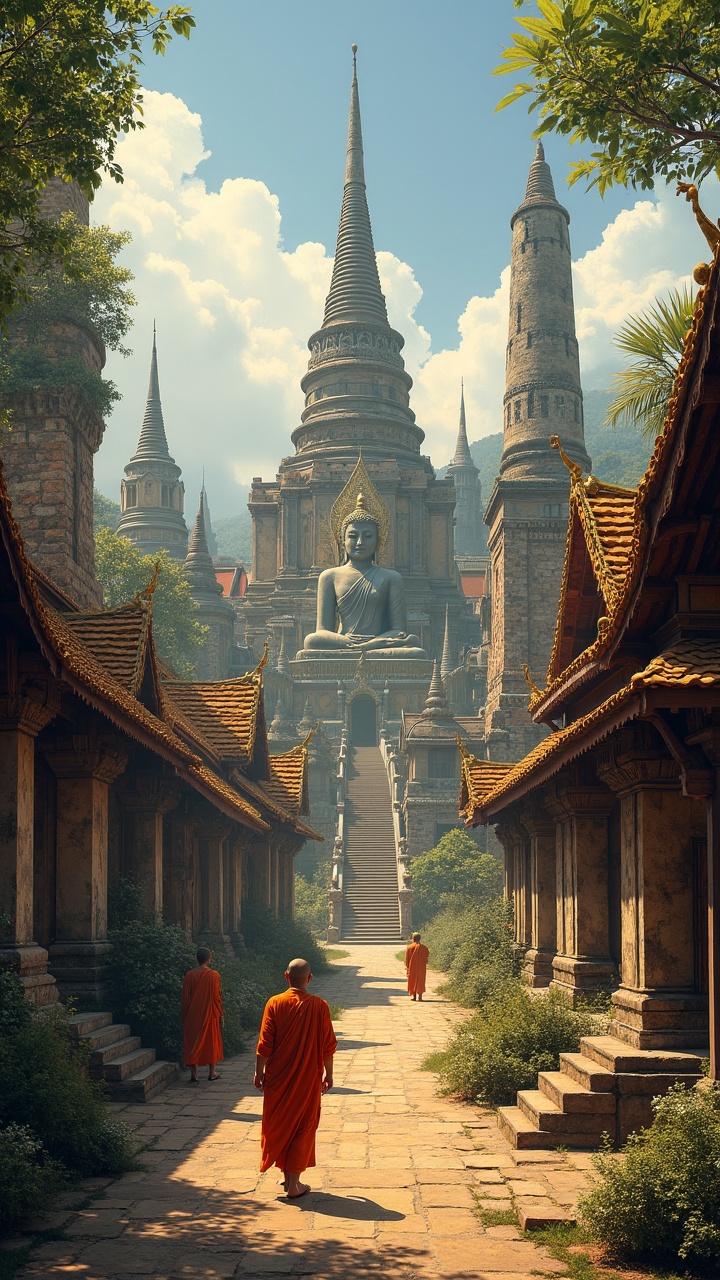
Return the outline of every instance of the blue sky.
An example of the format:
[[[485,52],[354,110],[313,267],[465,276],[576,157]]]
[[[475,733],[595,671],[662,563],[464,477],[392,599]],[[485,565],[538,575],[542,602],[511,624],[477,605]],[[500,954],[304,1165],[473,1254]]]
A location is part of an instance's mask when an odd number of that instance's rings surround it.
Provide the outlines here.
[[[94,219],[131,230],[133,243],[123,256],[136,274],[137,305],[129,360],[110,357],[107,370],[123,394],[97,459],[97,484],[116,497],[122,468],[133,451],[142,419],[153,321],[157,319],[161,386],[169,443],[184,472],[191,509],[204,464],[214,516],[236,512],[251,475],[273,475],[303,408],[299,382],[307,362],[306,340],[321,320],[341,204],[352,45],[356,41],[369,201],[381,274],[392,322],[406,337],[406,361],[416,383],[412,401],[432,459],[443,466],[453,451],[461,375],[465,381],[470,439],[501,429],[511,213],[522,198],[534,148],[531,119],[522,103],[495,114],[496,101],[510,88],[508,78],[491,76],[517,15],[511,0],[368,0],[360,7],[314,0],[251,4],[243,0],[196,0],[197,28],[189,42],[175,39],[164,58],[148,58],[143,73],[146,129],[122,142],[119,151],[127,182],[103,187],[95,202]],[[627,314],[688,275],[704,248],[685,207],[667,193],[612,192],[606,199],[564,184],[571,152],[563,139],[545,140],[559,196],[570,212],[579,338],[585,388],[606,386],[616,365],[611,337]]]

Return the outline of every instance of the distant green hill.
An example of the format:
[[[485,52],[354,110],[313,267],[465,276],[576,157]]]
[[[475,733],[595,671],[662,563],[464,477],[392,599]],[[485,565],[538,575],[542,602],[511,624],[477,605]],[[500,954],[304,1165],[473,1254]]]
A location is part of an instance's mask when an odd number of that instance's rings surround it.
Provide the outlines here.
[[[593,474],[605,482],[630,487],[636,486],[645,471],[654,441],[644,438],[636,428],[628,427],[611,430],[603,426],[606,409],[611,399],[610,391],[595,391],[584,393],[585,431],[586,446],[592,461]],[[489,498],[494,481],[499,471],[503,440],[502,431],[470,444],[472,456],[479,469],[484,502]]]
[[[252,524],[250,513],[244,505],[245,498],[239,514],[233,517],[221,518],[213,522],[213,530],[217,543],[219,556],[232,558],[242,563],[249,569],[251,560]]]

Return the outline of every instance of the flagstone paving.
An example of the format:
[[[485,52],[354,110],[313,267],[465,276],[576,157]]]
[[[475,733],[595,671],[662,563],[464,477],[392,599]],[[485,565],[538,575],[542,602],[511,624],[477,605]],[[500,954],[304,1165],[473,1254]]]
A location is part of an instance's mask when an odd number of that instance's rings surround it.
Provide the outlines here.
[[[181,1081],[147,1105],[120,1108],[122,1117],[150,1147],[141,1155],[143,1169],[114,1182],[82,1184],[90,1192],[105,1185],[105,1195],[74,1212],[72,1193],[49,1220],[53,1229],[64,1227],[64,1238],[39,1245],[21,1280],[75,1276],[85,1280],[209,1280],[307,1276],[328,1280],[373,1276],[414,1280],[529,1280],[530,1276],[565,1274],[565,1267],[512,1226],[483,1226],[475,1204],[494,1210],[517,1206],[542,1217],[568,1213],[586,1182],[589,1157],[578,1153],[511,1152],[488,1111],[438,1097],[435,1077],[419,1068],[426,1053],[445,1045],[450,1031],[466,1014],[436,994],[438,975],[431,975],[426,1001],[413,1003],[404,991],[404,971],[390,946],[358,946],[313,988],[345,1011],[336,1026],[339,1042],[333,1090],[325,1097],[311,1195],[290,1203],[282,1197],[277,1170],[258,1174],[261,1098],[252,1088],[253,1058],[249,1052],[224,1063],[222,1080],[192,1088]]]

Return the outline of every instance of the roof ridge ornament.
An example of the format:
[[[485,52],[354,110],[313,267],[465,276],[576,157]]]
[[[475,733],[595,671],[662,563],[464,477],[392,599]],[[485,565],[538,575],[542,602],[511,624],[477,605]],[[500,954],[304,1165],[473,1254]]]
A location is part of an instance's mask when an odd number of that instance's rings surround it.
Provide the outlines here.
[[[559,436],[553,434],[550,438],[550,445],[559,451],[562,460],[573,478],[573,482],[579,482],[582,478],[582,466],[572,461],[564,451],[561,444]]]
[[[531,693],[531,704],[537,699],[541,697],[543,692],[533,681],[529,665],[526,663],[522,663],[522,668],[525,681]]]
[[[697,186],[691,183],[678,182],[676,189],[676,195],[685,194],[686,200],[690,203],[697,222],[715,258],[720,244],[720,224],[713,222],[704,212],[699,203]],[[707,283],[710,272],[710,264],[704,263],[698,263],[693,270],[693,279],[701,286]]]

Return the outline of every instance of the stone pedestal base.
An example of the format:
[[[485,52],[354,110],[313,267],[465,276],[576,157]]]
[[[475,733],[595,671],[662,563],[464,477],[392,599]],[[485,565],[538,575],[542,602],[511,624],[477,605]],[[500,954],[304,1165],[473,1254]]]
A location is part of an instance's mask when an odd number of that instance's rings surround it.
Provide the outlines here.
[[[613,985],[615,974],[615,965],[610,957],[586,958],[573,956],[555,955],[552,961],[552,978],[550,987],[561,991],[573,1006],[584,999],[591,998],[603,991],[607,992]]]
[[[91,1010],[101,1008],[105,1000],[104,991],[107,962],[113,946],[107,941],[73,941],[57,942],[49,948],[49,967],[57,983],[60,996],[63,1000],[70,998],[76,1001],[79,1010]]]
[[[16,972],[22,983],[26,998],[35,1005],[44,1006],[56,1003],[59,997],[55,979],[48,971],[48,952],[37,944],[32,943],[25,945],[7,944],[0,946],[0,969]]]
[[[531,947],[526,951],[521,972],[522,981],[533,988],[547,988],[550,984],[553,974],[553,968],[554,952],[544,949]]]
[[[612,996],[615,1016],[610,1028],[611,1034],[632,1047],[647,1050],[697,1049],[706,1046],[708,1038],[708,1001],[706,995],[669,990],[640,992],[621,987]]]
[[[331,944],[340,943],[340,930],[335,926],[328,926],[327,931],[327,942]]]

